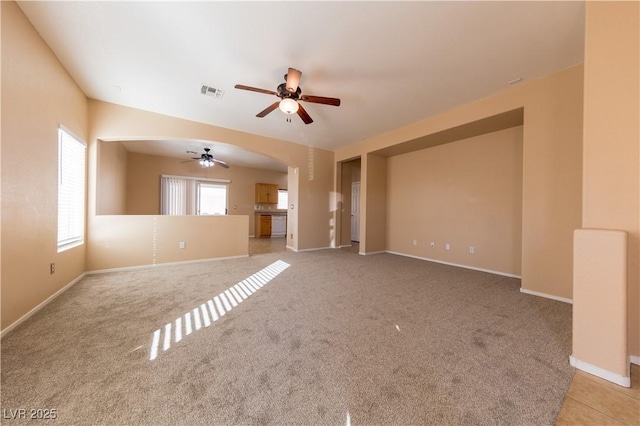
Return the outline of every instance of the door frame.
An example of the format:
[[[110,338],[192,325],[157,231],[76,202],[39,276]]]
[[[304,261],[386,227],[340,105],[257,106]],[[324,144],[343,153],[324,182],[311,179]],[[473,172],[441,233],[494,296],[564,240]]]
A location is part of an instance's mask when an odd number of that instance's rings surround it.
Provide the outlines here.
[[[361,182],[359,181],[357,182],[351,182],[351,221],[350,225],[351,229],[351,242],[360,242],[360,212]]]

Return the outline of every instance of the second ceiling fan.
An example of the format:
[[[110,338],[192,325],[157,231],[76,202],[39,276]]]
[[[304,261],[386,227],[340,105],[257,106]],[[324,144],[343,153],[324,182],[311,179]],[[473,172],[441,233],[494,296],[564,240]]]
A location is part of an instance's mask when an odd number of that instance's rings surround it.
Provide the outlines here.
[[[293,68],[289,68],[288,73],[284,76],[285,82],[281,84],[277,87],[277,91],[268,90],[237,84],[234,88],[278,96],[280,99],[256,115],[256,117],[262,118],[279,107],[285,114],[292,114],[297,113],[306,125],[313,122],[310,116],[298,101],[302,101],[335,106],[340,106],[340,99],[336,98],[325,97],[309,95],[303,95],[299,84],[302,72]]]

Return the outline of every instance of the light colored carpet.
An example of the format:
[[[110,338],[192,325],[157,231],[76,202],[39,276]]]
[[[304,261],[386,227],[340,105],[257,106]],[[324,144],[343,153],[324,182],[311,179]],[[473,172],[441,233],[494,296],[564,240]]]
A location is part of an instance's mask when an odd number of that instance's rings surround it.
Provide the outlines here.
[[[88,276],[2,340],[2,409],[57,408],[56,424],[155,425],[308,424],[361,425],[384,424],[466,424],[541,425],[554,423],[574,372],[568,364],[571,340],[571,305],[519,293],[519,280],[387,254],[361,256],[340,249],[301,253],[279,252],[237,259]],[[216,321],[208,310],[210,326],[205,326],[203,308],[216,306],[212,299],[241,282],[245,297]],[[256,279],[251,291],[248,278],[279,260],[291,266],[264,273],[272,279],[265,284]],[[150,361],[155,332],[160,329],[157,357]],[[187,335],[186,312],[191,314],[192,333]],[[181,339],[176,342],[175,326],[180,317]],[[174,328],[167,343],[164,338],[167,324]],[[196,331],[195,314],[200,316],[200,329]]]

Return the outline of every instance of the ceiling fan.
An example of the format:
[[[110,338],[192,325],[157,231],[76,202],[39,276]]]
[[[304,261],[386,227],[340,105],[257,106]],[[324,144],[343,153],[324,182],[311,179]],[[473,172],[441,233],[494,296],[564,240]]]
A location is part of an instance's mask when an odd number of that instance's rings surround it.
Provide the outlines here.
[[[340,106],[340,99],[335,98],[307,95],[302,95],[299,85],[302,72],[293,68],[289,68],[288,73],[284,75],[285,83],[280,84],[275,91],[268,90],[242,85],[235,85],[235,89],[240,89],[278,96],[280,99],[256,115],[256,117],[262,118],[279,107],[286,114],[292,114],[297,113],[306,125],[313,122],[310,116],[298,101],[302,101],[335,106]]]
[[[218,165],[228,170],[229,165],[223,161],[213,158],[211,154],[209,154],[210,148],[204,148],[205,152],[200,155],[200,157],[193,157],[189,160],[183,161],[180,163],[184,163],[199,160],[200,165],[204,168],[213,167],[214,165]],[[198,155],[198,152],[192,151],[186,151],[187,153],[192,154]]]

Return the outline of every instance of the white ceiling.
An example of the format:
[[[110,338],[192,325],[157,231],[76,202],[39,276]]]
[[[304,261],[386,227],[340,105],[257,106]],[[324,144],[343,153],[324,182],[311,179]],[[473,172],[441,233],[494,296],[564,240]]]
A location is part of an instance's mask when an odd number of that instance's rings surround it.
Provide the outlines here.
[[[505,89],[511,80],[522,79],[521,84],[583,62],[584,3],[552,1],[388,2],[333,1],[317,2],[152,2],[20,2],[20,7],[88,97],[145,110],[331,150],[374,136]],[[302,70],[302,94],[341,98],[341,107],[302,103],[315,122],[305,125],[296,115],[290,124],[278,109],[262,119],[254,116],[277,100],[276,96],[234,89],[236,83],[274,91],[290,66]],[[225,91],[219,100],[199,94],[203,83]],[[184,155],[184,146],[172,149],[172,141],[163,142],[162,155]]]

